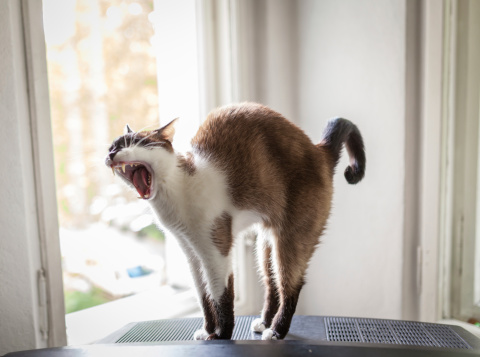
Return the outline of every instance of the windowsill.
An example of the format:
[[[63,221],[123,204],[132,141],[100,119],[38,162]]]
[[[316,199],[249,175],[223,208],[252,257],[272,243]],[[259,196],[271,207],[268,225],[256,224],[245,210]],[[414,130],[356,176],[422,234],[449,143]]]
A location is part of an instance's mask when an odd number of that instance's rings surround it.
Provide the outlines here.
[[[65,315],[66,321],[68,345],[76,345],[89,344],[103,338],[122,327],[131,322],[152,320],[182,317],[196,313],[200,313],[194,292],[190,290],[179,292],[168,286],[164,286],[149,291],[83,310]]]
[[[438,322],[439,323],[444,324],[455,325],[463,328],[477,337],[480,338],[480,328],[476,326],[463,321],[458,320],[454,319],[443,319]]]

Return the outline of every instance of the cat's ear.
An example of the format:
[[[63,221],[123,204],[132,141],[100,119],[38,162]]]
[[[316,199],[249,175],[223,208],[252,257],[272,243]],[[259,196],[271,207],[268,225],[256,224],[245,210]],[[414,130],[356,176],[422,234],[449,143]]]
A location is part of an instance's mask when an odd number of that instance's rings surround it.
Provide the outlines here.
[[[125,135],[129,133],[131,133],[134,131],[129,127],[128,123],[124,128],[124,133],[123,131],[124,135]]]
[[[156,130],[157,134],[155,135],[163,139],[168,141],[173,142],[173,138],[175,133],[175,125],[176,121],[180,118],[176,118],[161,128]]]

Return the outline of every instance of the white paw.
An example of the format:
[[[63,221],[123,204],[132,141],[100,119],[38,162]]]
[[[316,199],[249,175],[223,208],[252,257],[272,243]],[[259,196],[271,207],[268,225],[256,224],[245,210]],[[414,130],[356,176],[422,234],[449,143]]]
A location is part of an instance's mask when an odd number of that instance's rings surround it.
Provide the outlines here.
[[[206,330],[202,329],[198,329],[194,334],[194,340],[205,340],[209,335]]]
[[[262,340],[277,340],[277,338],[274,334],[272,330],[269,328],[265,330],[264,330],[262,334]]]
[[[266,327],[263,322],[263,319],[259,318],[258,318],[254,320],[253,320],[251,324],[251,330],[257,332],[263,332],[266,328]]]

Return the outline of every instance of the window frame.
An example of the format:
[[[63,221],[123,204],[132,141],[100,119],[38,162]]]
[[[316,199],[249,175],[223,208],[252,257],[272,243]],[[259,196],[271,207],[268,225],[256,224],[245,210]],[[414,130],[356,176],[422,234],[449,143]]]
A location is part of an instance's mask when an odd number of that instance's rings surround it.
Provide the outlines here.
[[[53,149],[52,130],[50,118],[50,108],[45,41],[43,23],[43,10],[41,1],[29,0],[22,0],[21,4],[24,35],[25,61],[26,67],[31,137],[35,184],[36,208],[40,246],[41,269],[38,273],[38,290],[40,307],[44,309],[40,314],[46,314],[39,319],[45,319],[43,326],[49,347],[66,346],[66,333],[64,299],[58,224]]]
[[[451,60],[449,91],[448,100],[451,106],[449,120],[452,132],[449,144],[451,148],[450,160],[453,164],[449,166],[448,174],[451,178],[450,199],[451,204],[450,215],[451,226],[447,229],[445,268],[446,288],[444,292],[443,316],[463,320],[473,317],[480,318],[480,304],[475,302],[475,267],[478,251],[475,241],[479,242],[480,204],[480,86],[480,44],[475,39],[475,34],[480,32],[480,25],[469,20],[480,15],[480,3],[469,1],[461,2],[454,0],[449,2],[451,6],[451,25],[449,29],[452,43],[450,56]]]
[[[441,220],[444,197],[443,189],[445,184],[442,173],[445,161],[444,150],[447,146],[444,136],[445,127],[443,122],[445,113],[444,102],[445,71],[444,66],[445,37],[444,30],[445,25],[446,1],[423,0],[419,5],[420,34],[417,38],[419,49],[417,60],[417,65],[419,69],[418,118],[420,122],[415,128],[418,132],[419,148],[418,178],[416,182],[418,186],[418,227],[415,231],[418,238],[413,240],[416,245],[416,291],[410,293],[415,295],[414,302],[403,307],[412,311],[411,315],[420,321],[437,322],[441,317],[442,290],[441,283],[441,272],[443,267],[442,254],[442,234],[443,224]],[[405,275],[404,279],[413,279]],[[409,288],[404,285],[405,290]]]

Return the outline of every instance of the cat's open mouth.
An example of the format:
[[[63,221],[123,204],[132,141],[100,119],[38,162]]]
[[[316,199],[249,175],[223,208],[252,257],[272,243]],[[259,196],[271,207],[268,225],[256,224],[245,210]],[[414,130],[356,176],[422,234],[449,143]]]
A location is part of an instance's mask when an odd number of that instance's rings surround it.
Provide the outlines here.
[[[153,172],[150,166],[143,162],[114,162],[111,166],[113,173],[117,173],[135,187],[140,196],[139,198],[147,199],[151,197],[152,191]]]

